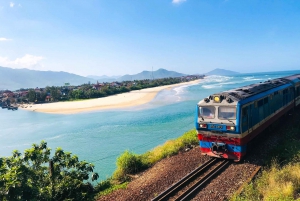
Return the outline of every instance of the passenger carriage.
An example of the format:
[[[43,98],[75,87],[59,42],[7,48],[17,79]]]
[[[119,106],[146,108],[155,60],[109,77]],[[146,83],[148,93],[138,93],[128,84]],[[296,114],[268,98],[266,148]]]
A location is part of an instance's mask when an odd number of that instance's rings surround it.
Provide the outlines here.
[[[216,157],[232,159],[238,161],[247,153],[247,148],[252,140],[257,135],[280,117],[296,106],[300,104],[300,74],[271,80],[260,83],[250,85],[235,89],[214,94],[202,100],[197,104],[195,122],[202,154]]]

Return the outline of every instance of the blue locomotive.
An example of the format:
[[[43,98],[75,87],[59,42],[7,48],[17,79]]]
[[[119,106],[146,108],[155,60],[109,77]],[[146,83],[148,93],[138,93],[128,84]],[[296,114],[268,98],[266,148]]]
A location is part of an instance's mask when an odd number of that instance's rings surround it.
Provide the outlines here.
[[[289,76],[270,80],[210,95],[209,97],[205,98],[198,103],[196,109],[195,125],[198,133],[198,137],[202,154],[215,157],[232,159],[238,162],[246,154],[253,139],[266,128],[280,117],[292,109],[300,104],[300,74]]]

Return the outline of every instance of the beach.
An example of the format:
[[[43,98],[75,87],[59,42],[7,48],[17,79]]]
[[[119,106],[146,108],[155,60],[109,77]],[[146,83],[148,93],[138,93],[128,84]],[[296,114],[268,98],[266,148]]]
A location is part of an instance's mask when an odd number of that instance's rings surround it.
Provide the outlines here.
[[[158,92],[165,90],[169,90],[175,87],[186,85],[190,85],[200,83],[201,79],[197,80],[170,85],[161,86],[157,87],[144,89],[140,90],[136,90],[124,93],[106,97],[78,101],[60,102],[40,104],[35,104],[24,107],[20,107],[20,109],[32,111],[37,112],[49,113],[58,114],[74,114],[84,112],[112,109],[123,108],[141,105],[149,102],[154,99]]]

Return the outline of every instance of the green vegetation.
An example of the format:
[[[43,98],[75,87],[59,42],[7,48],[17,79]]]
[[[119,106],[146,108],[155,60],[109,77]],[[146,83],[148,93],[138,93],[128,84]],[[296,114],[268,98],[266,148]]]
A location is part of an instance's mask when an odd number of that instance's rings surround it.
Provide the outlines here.
[[[256,180],[245,187],[241,195],[235,195],[229,200],[234,201],[278,200],[286,201],[295,200],[299,200],[300,196],[300,135],[300,131],[299,118],[298,122],[293,124],[293,126],[286,128],[283,132],[285,136],[283,140],[270,155],[269,159],[266,162],[266,167],[261,174]]]
[[[153,165],[157,162],[164,158],[169,157],[176,154],[181,150],[192,145],[197,145],[198,143],[197,135],[195,130],[192,130],[185,133],[180,137],[176,139],[167,141],[162,145],[157,147],[152,150],[140,155],[135,154],[129,151],[125,151],[117,160],[117,168],[113,175],[113,179],[120,181],[126,181],[129,179],[128,175],[136,173],[149,167]]]
[[[94,196],[96,191],[90,182],[98,179],[98,174],[93,172],[94,167],[95,166],[85,161],[79,161],[78,157],[68,152],[64,152],[61,148],[57,148],[53,156],[51,158],[51,150],[47,147],[47,143],[42,141],[39,145],[34,143],[31,148],[24,151],[24,155],[15,150],[11,157],[0,158],[0,200],[94,200]]]
[[[103,181],[98,184],[96,188],[98,193],[99,191],[100,193],[96,196],[98,197],[106,195],[111,193],[116,190],[121,189],[126,189],[127,186],[129,182],[125,182],[120,184],[112,184],[115,183],[111,180],[109,179],[104,181]]]
[[[53,86],[51,87],[47,86],[46,88],[34,90],[35,89],[20,89],[19,92],[26,92],[26,96],[21,96],[17,98],[17,102],[32,102],[41,103],[47,101],[62,101],[79,100],[104,97],[121,93],[128,92],[134,90],[138,90],[146,88],[168,85],[189,81],[190,79],[183,77],[179,77],[175,78],[166,78],[151,80],[140,80],[128,81],[109,83],[85,84],[78,86],[65,86],[57,87]],[[193,79],[198,79],[200,78],[194,75]]]

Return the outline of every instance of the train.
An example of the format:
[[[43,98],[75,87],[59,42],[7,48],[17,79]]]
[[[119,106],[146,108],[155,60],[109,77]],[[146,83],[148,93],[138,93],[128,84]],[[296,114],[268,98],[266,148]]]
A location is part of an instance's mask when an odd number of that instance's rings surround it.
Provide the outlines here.
[[[269,80],[262,82],[241,87],[230,90],[217,93],[211,95],[198,102],[196,107],[195,124],[200,146],[201,154],[220,158],[231,159],[235,161],[240,161],[250,150],[254,139],[265,129],[281,117],[300,105],[300,74],[297,74]]]

